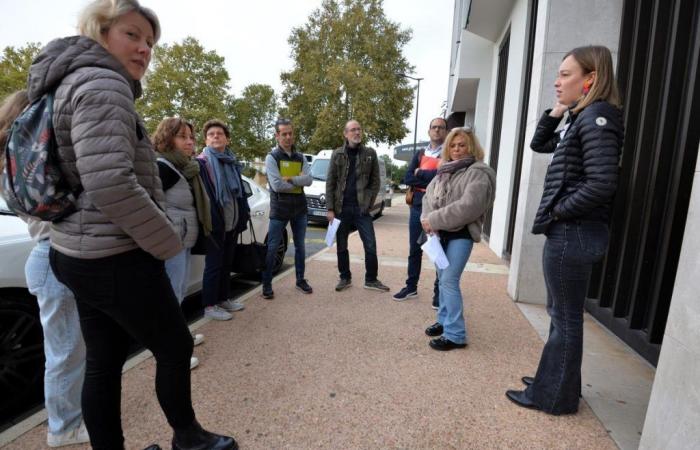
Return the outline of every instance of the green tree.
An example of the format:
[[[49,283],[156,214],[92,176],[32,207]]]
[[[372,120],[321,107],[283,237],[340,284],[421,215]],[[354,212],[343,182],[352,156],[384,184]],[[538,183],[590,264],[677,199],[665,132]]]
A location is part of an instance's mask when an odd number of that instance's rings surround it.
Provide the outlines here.
[[[380,158],[384,160],[385,164],[386,172],[387,179],[389,179],[395,184],[401,184],[406,172],[407,164],[399,166],[393,163],[392,158],[387,155],[380,155]]]
[[[407,132],[404,122],[411,112],[413,91],[406,79],[396,75],[411,72],[413,68],[402,54],[402,48],[411,38],[411,29],[404,30],[385,16],[381,0],[324,0],[322,6],[313,12],[304,26],[293,29],[289,40],[295,65],[291,71],[282,73],[284,113],[293,119],[297,129],[297,142],[302,149],[314,153],[321,149],[336,147],[342,143],[342,130],[347,120],[354,118],[362,124],[366,138],[372,141],[393,144],[400,141]]]
[[[153,60],[151,64],[152,70],[147,76],[143,95],[137,102],[137,109],[143,118],[149,133],[154,132],[159,122],[165,117],[180,116],[192,122],[199,131],[206,120],[214,118],[226,121],[227,115],[226,103],[230,102],[228,91],[229,75],[224,66],[224,58],[213,51],[207,51],[194,37],[187,37],[180,43],[159,45],[154,51]]]
[[[262,157],[269,152],[270,148],[274,146],[274,122],[277,116],[278,108],[278,100],[273,88],[268,85],[260,84],[251,84],[244,89],[240,98],[232,99],[229,105],[229,121],[232,125],[232,146],[239,155],[245,159],[251,159],[257,156]]]
[[[28,43],[26,46],[17,48],[11,46],[5,47],[0,58],[0,101],[8,95],[18,90],[26,89],[29,68],[32,62],[38,54],[41,48],[41,44],[37,43]]]

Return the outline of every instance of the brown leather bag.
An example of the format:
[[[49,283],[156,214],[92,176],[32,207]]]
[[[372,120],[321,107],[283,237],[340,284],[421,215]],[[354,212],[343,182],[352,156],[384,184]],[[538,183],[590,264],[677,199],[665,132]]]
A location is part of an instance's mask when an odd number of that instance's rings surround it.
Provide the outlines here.
[[[413,186],[409,186],[406,192],[405,200],[407,205],[412,205],[413,203],[414,190]]]

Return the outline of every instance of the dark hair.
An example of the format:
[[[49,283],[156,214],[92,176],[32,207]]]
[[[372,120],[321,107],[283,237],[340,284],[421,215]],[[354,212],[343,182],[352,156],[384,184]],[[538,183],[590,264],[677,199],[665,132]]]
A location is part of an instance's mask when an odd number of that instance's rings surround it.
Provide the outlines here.
[[[447,120],[445,118],[441,117],[435,117],[430,121],[429,126],[432,126],[432,123],[437,120],[440,120],[444,123],[446,130],[448,126]]]
[[[279,127],[285,125],[290,125],[291,127],[292,123],[291,120],[286,118],[278,118],[274,124],[275,132],[279,133]]]
[[[206,122],[203,127],[203,134],[205,137],[209,129],[213,127],[217,127],[221,128],[224,132],[227,139],[230,139],[230,131],[227,125],[223,121],[216,119],[211,119]]]
[[[0,149],[4,150],[10,129],[15,120],[25,108],[29,105],[29,101],[26,90],[20,90],[6,96],[0,105]],[[5,159],[4,155],[0,155],[0,172],[4,167]]]
[[[190,123],[179,117],[170,117],[161,121],[152,137],[154,148],[157,152],[163,153],[174,149],[174,139],[181,129],[185,126],[189,127],[194,136],[194,126]]]

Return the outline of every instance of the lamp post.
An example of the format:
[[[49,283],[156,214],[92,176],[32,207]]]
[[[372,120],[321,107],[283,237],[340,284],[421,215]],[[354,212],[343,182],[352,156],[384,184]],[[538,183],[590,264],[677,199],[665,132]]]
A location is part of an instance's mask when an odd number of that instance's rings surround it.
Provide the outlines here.
[[[419,77],[414,77],[405,74],[399,73],[398,76],[399,76],[417,81],[416,107],[415,118],[414,132],[414,136],[413,155],[415,156],[417,149],[417,133],[418,111],[419,103],[420,81],[424,79]]]

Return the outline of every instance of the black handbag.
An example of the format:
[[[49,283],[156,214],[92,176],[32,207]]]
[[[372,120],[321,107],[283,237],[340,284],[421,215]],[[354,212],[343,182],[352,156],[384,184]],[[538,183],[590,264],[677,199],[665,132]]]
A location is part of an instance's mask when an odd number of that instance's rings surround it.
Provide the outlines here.
[[[248,222],[252,240],[250,244],[243,244],[243,232],[239,233],[238,241],[236,245],[232,270],[237,273],[254,273],[264,271],[266,267],[267,248],[267,244],[258,242],[255,233],[251,218]]]

